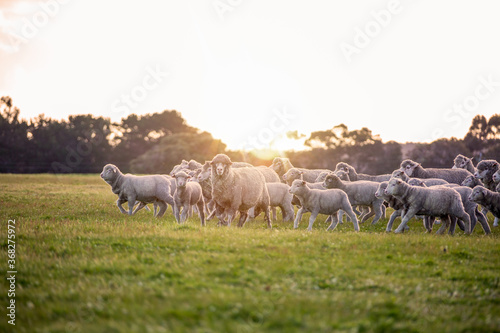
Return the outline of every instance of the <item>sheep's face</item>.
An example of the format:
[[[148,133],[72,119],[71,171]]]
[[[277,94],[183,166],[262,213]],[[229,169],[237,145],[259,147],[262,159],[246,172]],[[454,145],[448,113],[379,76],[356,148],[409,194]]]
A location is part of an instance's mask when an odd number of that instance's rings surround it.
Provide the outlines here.
[[[384,197],[384,192],[387,187],[388,183],[389,182],[383,182],[381,183],[380,183],[378,188],[376,192],[375,191],[375,195],[377,198],[381,198]]]
[[[500,170],[497,170],[493,175],[493,177],[492,178],[495,183],[499,183],[500,181]]]
[[[476,184],[476,177],[475,179],[474,175],[468,175],[461,184],[461,186],[465,186],[473,188]]]
[[[108,164],[104,166],[103,170],[100,175],[100,177],[104,180],[108,182],[114,180],[118,174],[119,173],[119,169],[114,165],[110,164]]]
[[[471,194],[469,196],[469,200],[474,202],[478,202],[478,203],[482,201],[486,195],[486,189],[480,186],[476,186],[473,190]]]
[[[216,163],[215,166],[215,170],[217,175],[220,176],[224,176],[222,175],[227,174],[227,171],[229,166],[227,164],[223,163]]]
[[[397,193],[398,193],[398,189],[403,183],[403,181],[399,179],[395,178],[392,178],[388,183],[386,189],[385,188],[384,194],[389,195],[393,195]]]
[[[340,179],[334,174],[329,174],[325,179],[322,185],[325,189],[337,188],[340,182]]]
[[[416,168],[420,165],[419,164],[413,161],[409,160],[406,160],[401,163],[401,168],[400,170],[404,172],[408,177],[412,177]]]
[[[276,157],[273,161],[271,165],[271,168],[276,172],[279,174],[284,173],[284,167],[283,162],[281,159],[281,158]]]
[[[212,168],[212,171],[216,171],[215,172],[217,176],[222,176],[228,174],[229,169],[232,164],[231,160],[230,159],[227,155],[223,154],[217,154],[212,160],[209,164]]]
[[[499,163],[493,160],[484,160],[486,161],[482,161],[477,165],[477,169],[474,175],[477,178],[482,179],[486,179],[492,176],[498,169]]]
[[[211,174],[211,167],[207,167],[207,168],[204,167],[198,175],[197,177],[199,182],[201,182],[206,180],[210,178]]]
[[[179,188],[185,188],[188,181],[191,177],[187,174],[185,172],[181,171],[173,175],[174,179],[175,177],[176,187]]]
[[[306,182],[302,180],[301,180],[298,179],[294,180],[289,190],[289,193],[293,194],[297,194],[301,192],[306,186]]]
[[[391,178],[396,178],[400,179],[404,181],[407,181],[408,177],[403,170],[399,169],[392,172]]]
[[[339,179],[343,180],[344,181],[350,181],[349,175],[348,172],[340,170],[336,172],[335,173]]]
[[[283,175],[283,180],[284,180],[289,184],[290,184],[295,180],[301,178],[302,173],[300,170],[293,168],[289,170]]]
[[[339,162],[336,166],[335,172],[336,171],[343,171],[347,173],[349,173],[349,165],[347,163]]]

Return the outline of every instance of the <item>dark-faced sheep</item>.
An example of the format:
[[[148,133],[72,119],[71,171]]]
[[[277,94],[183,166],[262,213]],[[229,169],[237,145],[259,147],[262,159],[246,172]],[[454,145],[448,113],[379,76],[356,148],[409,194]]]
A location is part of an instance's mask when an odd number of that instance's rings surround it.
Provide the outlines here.
[[[452,183],[460,185],[467,176],[471,175],[471,173],[464,169],[433,168],[424,168],[418,163],[408,159],[402,162],[400,166],[402,171],[404,171],[408,177],[419,178],[438,178],[446,180],[448,183]]]
[[[464,221],[466,233],[470,234],[470,218],[464,209],[461,198],[459,193],[453,189],[441,186],[427,188],[425,187],[418,187],[409,185],[399,179],[393,179],[390,180],[384,193],[392,195],[402,201],[405,206],[406,213],[405,213],[401,223],[398,227],[395,232],[399,233],[403,232],[405,227],[410,219],[414,217],[416,214],[440,217],[445,224],[445,228],[440,229],[440,233],[444,232],[450,225],[450,215]]]
[[[269,208],[270,200],[264,176],[255,168],[232,168],[232,163],[229,157],[224,154],[218,154],[211,160],[212,197],[216,204],[217,214],[220,220],[225,216],[229,226],[238,210],[240,214],[240,218],[238,224],[239,228],[243,226],[248,216],[248,211],[251,207],[255,207],[265,212],[265,218],[269,228],[273,228],[269,217]]]
[[[338,211],[343,210],[346,212],[353,222],[355,231],[359,231],[359,227],[357,219],[351,207],[351,205],[345,192],[337,189],[322,190],[310,189],[305,181],[296,179],[292,184],[289,192],[300,198],[302,206],[297,213],[294,223],[294,228],[296,229],[304,213],[311,212],[309,220],[308,231],[312,230],[313,224],[318,214],[323,214],[328,215],[333,220],[327,230],[331,230],[335,229],[338,223]]]
[[[134,206],[137,201],[144,203],[153,203],[159,206],[159,210],[156,214],[156,218],[163,216],[168,206],[167,204],[174,205],[173,197],[170,192],[170,181],[165,177],[161,175],[137,176],[129,174],[123,174],[114,164],[106,164],[99,176],[111,186],[113,193],[118,195],[118,199],[116,203],[119,209],[122,213],[127,214],[122,205],[127,202],[129,209],[128,214],[132,216]]]
[[[454,165],[452,168],[464,169],[467,170],[473,174],[476,172],[475,168],[472,161],[473,158],[469,158],[463,155],[460,154],[455,157],[454,161]]]

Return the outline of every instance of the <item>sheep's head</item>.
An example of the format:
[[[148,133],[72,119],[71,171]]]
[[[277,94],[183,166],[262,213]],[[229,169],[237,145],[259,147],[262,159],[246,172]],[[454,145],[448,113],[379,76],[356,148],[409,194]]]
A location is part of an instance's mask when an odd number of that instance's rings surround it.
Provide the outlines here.
[[[210,163],[210,165],[217,176],[222,176],[227,174],[232,164],[232,162],[228,156],[224,154],[217,154]]]
[[[484,187],[480,186],[476,186],[472,191],[468,198],[469,200],[474,202],[479,203],[485,198],[487,190]]]
[[[474,175],[470,175],[466,177],[461,184],[461,186],[466,186],[472,188],[473,188],[477,185],[479,185],[480,181],[481,180],[477,179]]]
[[[271,168],[276,172],[279,174],[282,173],[284,173],[284,168],[282,159],[279,157],[275,157],[271,165]]]
[[[465,169],[469,163],[473,160],[460,154],[456,156],[456,157],[454,160],[454,164],[453,168],[460,168]]]
[[[479,162],[477,166],[477,170],[474,175],[478,178],[482,180],[487,179],[491,179],[491,178],[495,172],[499,169],[499,164],[497,161],[493,160],[485,160],[480,162]]]
[[[408,185],[422,187],[427,187],[421,179],[412,178],[407,181]]]
[[[283,180],[284,180],[290,185],[295,180],[301,178],[302,173],[301,172],[301,171],[295,168],[290,168],[283,176]]]
[[[341,183],[342,183],[338,176],[332,173],[330,173],[325,179],[322,185],[325,188],[330,189],[334,188],[338,188]]]
[[[205,163],[200,170],[200,171],[197,177],[199,182],[205,181],[206,180],[210,178],[211,174],[211,170],[210,161],[206,161]]]
[[[344,181],[350,181],[350,178],[348,172],[340,170],[338,171],[336,171],[335,174],[336,176],[337,174],[338,178]]]
[[[111,164],[108,164],[103,167],[103,171],[101,172],[100,177],[108,183],[114,180],[119,175],[120,171],[115,165]]]
[[[392,171],[391,179],[392,178],[397,178],[402,180],[406,182],[408,179],[408,177],[403,170],[399,169]]]
[[[391,179],[388,183],[386,188],[384,192],[384,194],[389,195],[393,195],[397,193],[398,193],[398,188],[400,188],[404,183],[401,179],[395,178],[391,178]]]
[[[297,194],[298,193],[306,187],[307,187],[306,182],[302,180],[298,179],[295,179],[292,183],[291,187],[289,189],[289,193],[293,194]]]
[[[500,183],[500,169],[498,170],[493,174],[492,178],[495,183]]]
[[[381,198],[384,197],[384,192],[387,187],[388,183],[389,182],[381,182],[376,192],[375,191],[375,195],[377,198]]]
[[[420,164],[411,160],[407,159],[402,162],[400,166],[401,167],[400,170],[404,172],[408,177],[412,177],[416,168],[420,167]]]
[[[174,178],[175,178],[176,186],[177,188],[181,188],[186,187],[188,180],[192,177],[183,171],[181,171],[175,174],[171,176]]]

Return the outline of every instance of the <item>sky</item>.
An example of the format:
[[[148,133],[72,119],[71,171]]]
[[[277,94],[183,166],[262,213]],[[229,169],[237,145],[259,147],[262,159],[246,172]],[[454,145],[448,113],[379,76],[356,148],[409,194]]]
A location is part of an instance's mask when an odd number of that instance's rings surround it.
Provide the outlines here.
[[[413,142],[430,142],[439,138],[464,137],[474,116],[480,114],[487,117],[500,112],[500,2],[495,0],[428,0],[350,1],[314,0],[142,0],[26,0],[0,0],[0,96],[9,95],[20,109],[22,118],[29,119],[41,114],[60,120],[74,114],[92,114],[116,121],[133,113],[142,114],[173,110],[179,111],[189,124],[209,132],[233,149],[273,148],[278,149],[303,149],[302,140],[313,131],[326,130],[343,123],[351,130],[367,127],[384,141]],[[291,130],[305,135],[301,141],[286,138]]]

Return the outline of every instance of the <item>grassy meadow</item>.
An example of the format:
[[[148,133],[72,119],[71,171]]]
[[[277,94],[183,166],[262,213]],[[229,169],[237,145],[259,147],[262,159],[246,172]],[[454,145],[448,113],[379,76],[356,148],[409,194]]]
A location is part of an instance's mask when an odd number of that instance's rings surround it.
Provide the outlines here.
[[[325,216],[319,216],[312,232],[307,232],[306,216],[296,231],[290,223],[274,222],[272,231],[267,229],[262,216],[240,228],[217,227],[214,219],[202,228],[197,216],[181,226],[176,223],[170,207],[162,219],[154,219],[151,212],[143,210],[133,216],[122,215],[115,205],[116,197],[98,175],[4,175],[0,176],[1,253],[0,262],[5,276],[7,271],[7,220],[16,219],[16,326],[9,325],[6,313],[8,284],[4,278],[0,296],[2,311],[0,332],[358,332],[500,332],[500,229],[495,227],[491,236],[485,236],[480,226],[468,237],[459,230],[454,237],[424,234],[421,221],[410,221],[411,231],[402,235],[384,233],[387,218],[376,225],[360,224],[361,232],[354,233],[352,224],[344,223],[332,232],[326,232]]]

